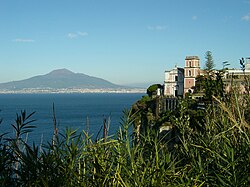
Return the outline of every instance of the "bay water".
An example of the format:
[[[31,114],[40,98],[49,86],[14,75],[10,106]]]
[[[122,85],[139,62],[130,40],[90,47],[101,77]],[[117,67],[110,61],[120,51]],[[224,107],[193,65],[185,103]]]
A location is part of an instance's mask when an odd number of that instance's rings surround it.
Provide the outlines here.
[[[57,123],[59,127],[59,131],[61,132],[65,131],[66,127],[74,129],[83,130],[87,131],[95,137],[102,126],[105,118],[110,121],[109,135],[115,134],[120,126],[121,118],[125,109],[130,109],[133,103],[140,99],[144,94],[136,93],[137,94],[128,93],[130,94],[92,93],[86,93],[82,94],[0,94],[0,119],[2,119],[2,123],[0,125],[0,134],[8,132],[7,136],[13,137],[14,131],[11,125],[15,123],[16,115],[25,110],[27,115],[33,112],[35,112],[31,119],[37,120],[30,125],[35,125],[36,127],[32,132],[28,134],[28,141],[37,143],[35,144],[45,143],[51,140],[53,133],[53,103],[54,105]]]

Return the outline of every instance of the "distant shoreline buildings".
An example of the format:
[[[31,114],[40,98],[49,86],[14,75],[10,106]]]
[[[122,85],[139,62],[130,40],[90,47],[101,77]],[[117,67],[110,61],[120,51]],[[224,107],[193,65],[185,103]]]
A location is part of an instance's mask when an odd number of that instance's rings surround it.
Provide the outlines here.
[[[124,94],[128,94],[145,93],[145,89],[138,89],[134,88],[128,89],[129,88],[123,89],[83,89],[78,88],[72,89],[67,88],[63,89],[57,89],[33,88],[26,88],[28,89],[10,90],[0,90],[0,94],[66,94],[85,93],[109,93]]]

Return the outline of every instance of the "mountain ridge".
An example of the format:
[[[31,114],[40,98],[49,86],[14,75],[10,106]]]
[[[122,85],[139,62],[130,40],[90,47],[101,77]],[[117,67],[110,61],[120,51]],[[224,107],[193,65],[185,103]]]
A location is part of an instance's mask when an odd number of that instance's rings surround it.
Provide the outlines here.
[[[53,70],[50,72],[44,75],[70,75],[75,74],[75,73],[65,68],[61,68],[63,69],[59,69]]]
[[[87,75],[82,73],[75,73],[67,69],[63,68],[64,69],[57,69],[52,71],[48,73],[47,74],[34,76],[27,79],[15,81],[8,82],[4,83],[0,83],[0,89],[11,90],[32,89],[38,88],[41,89],[75,89],[111,89],[126,88],[123,86],[117,85],[110,82],[104,79],[92,76]]]

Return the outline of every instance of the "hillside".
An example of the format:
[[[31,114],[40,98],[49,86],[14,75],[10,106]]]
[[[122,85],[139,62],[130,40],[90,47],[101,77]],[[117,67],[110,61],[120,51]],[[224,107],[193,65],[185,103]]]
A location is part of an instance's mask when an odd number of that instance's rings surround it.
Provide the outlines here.
[[[12,90],[33,89],[38,89],[36,88],[43,89],[112,89],[123,88],[123,87],[112,83],[106,80],[81,73],[75,73],[69,70],[65,69],[59,69],[53,71],[49,73],[48,74],[35,76],[28,79],[18,81],[14,81],[0,84],[0,89],[5,90]]]

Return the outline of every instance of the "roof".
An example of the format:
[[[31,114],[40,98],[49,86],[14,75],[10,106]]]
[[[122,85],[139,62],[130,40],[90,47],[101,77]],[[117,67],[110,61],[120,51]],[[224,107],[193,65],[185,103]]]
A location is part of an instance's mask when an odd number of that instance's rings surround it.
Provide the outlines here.
[[[185,60],[195,60],[193,59],[197,60],[200,60],[198,56],[186,56]]]

